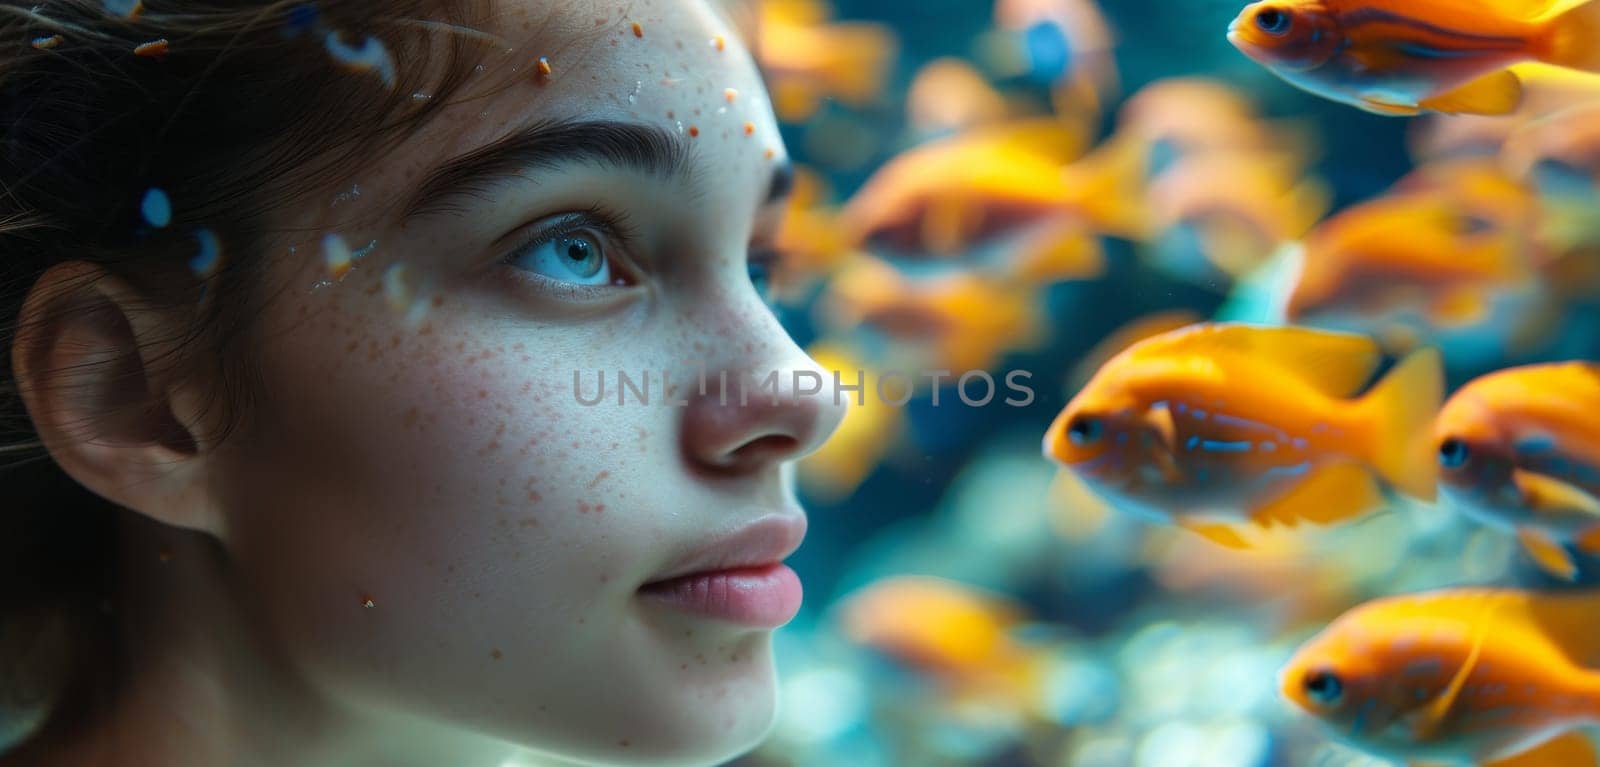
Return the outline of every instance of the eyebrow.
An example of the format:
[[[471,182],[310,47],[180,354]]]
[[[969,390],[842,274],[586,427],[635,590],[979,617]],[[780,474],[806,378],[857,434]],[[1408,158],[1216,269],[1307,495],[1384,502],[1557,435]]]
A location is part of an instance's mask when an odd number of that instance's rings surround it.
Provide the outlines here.
[[[679,178],[693,183],[689,145],[679,136],[661,127],[622,121],[551,121],[534,122],[492,143],[447,162],[428,173],[402,210],[402,220],[434,214],[463,212],[463,198],[481,197],[499,184],[524,177],[528,171],[584,163],[623,169],[663,178]]]

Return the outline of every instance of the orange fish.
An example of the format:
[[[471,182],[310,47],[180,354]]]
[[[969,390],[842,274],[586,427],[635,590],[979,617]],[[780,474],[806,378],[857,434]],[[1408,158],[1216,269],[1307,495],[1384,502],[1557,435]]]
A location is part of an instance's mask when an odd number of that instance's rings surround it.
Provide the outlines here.
[[[949,57],[933,60],[922,67],[913,79],[906,95],[907,117],[913,128],[921,135],[937,135],[962,131],[976,126],[1000,122],[1009,116],[1013,110],[1006,98],[993,87],[983,75],[963,60]]]
[[[1264,0],[1246,6],[1229,27],[1228,39],[1245,54],[1290,83],[1317,95],[1379,114],[1413,116],[1425,110],[1439,113],[1508,114],[1522,102],[1522,82],[1508,67],[1524,62],[1537,61],[1577,70],[1600,71],[1600,0],[1587,0],[1579,4],[1557,0]]]
[[[1300,648],[1279,674],[1280,690],[1289,701],[1321,721],[1333,736],[1377,756],[1409,764],[1488,765],[1495,767],[1595,767],[1595,748],[1574,730],[1600,724],[1600,633],[1593,629],[1600,607],[1600,593],[1545,594],[1507,589],[1455,589],[1380,599],[1353,608]]]
[[[810,496],[828,502],[844,499],[854,492],[892,450],[903,429],[904,410],[892,403],[904,392],[885,383],[882,399],[869,387],[867,395],[858,397],[843,391],[839,397],[849,403],[840,425],[823,445],[800,461],[797,466],[798,480]],[[840,343],[824,342],[808,347],[807,352],[827,374],[836,374],[843,385],[853,385],[860,381],[873,389],[881,379],[879,372],[871,369],[858,354]],[[831,391],[831,384],[824,384],[824,391]]]
[[[1501,153],[1503,144],[1532,124],[1561,111],[1600,101],[1600,76],[1531,63],[1511,68],[1522,82],[1524,90],[1522,104],[1511,115],[1430,115],[1413,123],[1409,143],[1411,157],[1418,165],[1454,157],[1491,156]],[[1561,133],[1576,128],[1580,134],[1589,123],[1575,122],[1556,129],[1554,135],[1529,136],[1528,148],[1537,150],[1539,145],[1547,141],[1554,145],[1562,144],[1565,140]],[[1518,163],[1507,156],[1512,168]]]
[[[1387,324],[1393,312],[1415,310],[1438,328],[1473,326],[1486,320],[1498,292],[1530,289],[1535,276],[1530,263],[1534,249],[1532,238],[1535,211],[1531,192],[1481,163],[1467,163],[1452,169],[1426,168],[1396,186],[1389,195],[1351,207],[1323,223],[1306,238],[1301,271],[1288,296],[1285,317],[1292,322],[1320,321],[1322,317],[1349,313]]]
[[[1112,164],[1107,154],[1098,164],[1089,157],[1074,165],[1078,170],[1064,171],[1087,147],[1085,131],[1050,118],[1036,118],[978,128],[960,135],[923,144],[898,155],[876,171],[844,207],[843,222],[855,242],[883,245],[899,251],[948,255],[962,251],[977,242],[1038,220],[1076,211],[1117,221],[1136,203],[1123,189],[1125,166]]]
[[[828,204],[829,188],[820,176],[807,168],[797,168],[794,185],[773,242],[773,248],[779,255],[773,282],[784,299],[794,300],[803,296],[816,279],[830,275],[858,254],[845,239],[837,222],[838,212]]]
[[[1227,545],[1244,545],[1229,523],[1252,521],[1261,526],[1305,520],[1329,524],[1383,507],[1385,487],[1431,501],[1437,469],[1427,429],[1443,395],[1439,354],[1425,349],[1405,359],[1364,395],[1357,396],[1382,361],[1376,342],[1363,336],[1291,328],[1205,323],[1141,341],[1110,360],[1056,418],[1043,439],[1044,452],[1115,507],[1189,527]]]
[[[1048,648],[1023,641],[1015,635],[1027,617],[1022,607],[1006,597],[950,580],[929,576],[897,576],[875,582],[842,600],[839,616],[844,634],[854,642],[872,648],[940,682],[952,697],[1002,699],[1025,709],[1042,707],[1047,669],[1051,661]]]
[[[964,270],[953,270],[928,278],[908,279],[886,262],[864,258],[843,271],[829,284],[829,289],[817,306],[822,323],[845,331],[861,324],[901,342],[895,351],[912,360],[894,360],[890,368],[901,369],[901,361],[916,367],[953,371],[958,376],[966,371],[991,369],[1008,350],[1031,347],[1041,340],[1045,328],[1031,288],[1011,281]]]
[[[1442,498],[1479,521],[1516,531],[1535,561],[1552,573],[1571,580],[1577,570],[1563,544],[1574,544],[1585,552],[1600,553],[1600,363],[1568,362],[1524,366],[1495,372],[1473,380],[1454,393],[1440,413],[1435,425]]]
[[[1020,74],[1038,83],[1052,86],[1056,114],[1069,118],[1085,116],[1095,120],[1107,103],[1115,97],[1119,86],[1113,50],[1114,42],[1110,27],[1095,0],[998,0],[994,5],[995,28],[1004,36],[1013,66],[1004,67],[1008,74]]]
[[[769,82],[773,107],[779,117],[788,122],[801,122],[813,115],[826,97],[833,97],[854,105],[869,103],[880,95],[898,52],[898,42],[892,31],[882,25],[866,22],[829,22],[832,10],[820,0],[761,0],[753,10],[753,33],[745,36],[752,41],[751,49]]]
[[[1261,264],[1284,243],[1298,239],[1326,213],[1331,201],[1326,185],[1313,178],[1300,178],[1298,163],[1289,158],[1265,153],[1211,153],[1183,158],[1151,183],[1148,198],[1157,230],[1162,231],[1156,250],[1160,263],[1166,270],[1206,282],[1220,276],[1240,277]]]
[[[1134,94],[1121,106],[1118,116],[1118,132],[1131,134],[1150,147],[1152,154],[1151,169],[1158,172],[1177,159],[1219,151],[1266,152],[1302,156],[1310,154],[1309,140],[1299,127],[1263,120],[1254,103],[1240,90],[1224,82],[1198,77],[1157,79]]]

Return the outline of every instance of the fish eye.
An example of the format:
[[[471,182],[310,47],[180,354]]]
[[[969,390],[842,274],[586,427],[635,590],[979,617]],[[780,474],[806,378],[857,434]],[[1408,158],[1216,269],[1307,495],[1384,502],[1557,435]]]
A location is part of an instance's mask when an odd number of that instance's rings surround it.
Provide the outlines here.
[[[1280,36],[1287,34],[1292,26],[1292,17],[1288,12],[1275,8],[1267,8],[1258,12],[1255,16],[1255,22],[1258,28],[1269,34]]]
[[[1085,446],[1093,444],[1099,440],[1103,432],[1103,422],[1096,418],[1079,416],[1070,423],[1068,429],[1068,436],[1074,445]]]
[[[1339,677],[1332,672],[1321,670],[1307,672],[1303,681],[1303,688],[1309,699],[1322,706],[1335,706],[1343,696],[1343,684]]]
[[[1446,468],[1457,468],[1465,464],[1470,459],[1470,449],[1466,442],[1456,438],[1447,438],[1439,445],[1439,459],[1440,465]]]

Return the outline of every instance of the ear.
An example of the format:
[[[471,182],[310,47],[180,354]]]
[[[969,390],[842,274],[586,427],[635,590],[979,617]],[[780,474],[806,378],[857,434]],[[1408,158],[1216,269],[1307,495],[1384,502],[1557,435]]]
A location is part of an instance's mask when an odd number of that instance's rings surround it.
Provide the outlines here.
[[[219,518],[207,490],[205,474],[209,445],[201,440],[202,384],[181,374],[176,364],[186,329],[174,313],[155,308],[130,285],[101,268],[81,261],[52,266],[33,286],[21,310],[11,356],[15,380],[28,413],[48,453],[74,480],[103,498],[167,524],[217,534]]]

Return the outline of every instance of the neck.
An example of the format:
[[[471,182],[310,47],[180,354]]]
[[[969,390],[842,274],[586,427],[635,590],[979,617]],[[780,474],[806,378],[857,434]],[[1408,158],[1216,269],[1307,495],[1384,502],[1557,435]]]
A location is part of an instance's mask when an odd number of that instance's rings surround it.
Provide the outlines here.
[[[229,564],[228,556],[216,539],[163,526],[136,514],[124,513],[119,524],[121,590],[114,602],[118,620],[120,681],[105,711],[93,717],[64,749],[40,749],[39,765],[115,765],[119,767],[179,767],[227,764],[243,767],[320,767],[380,765],[387,767],[498,767],[517,751],[514,746],[377,707],[341,700],[311,683],[267,630],[239,607],[259,603]]]

